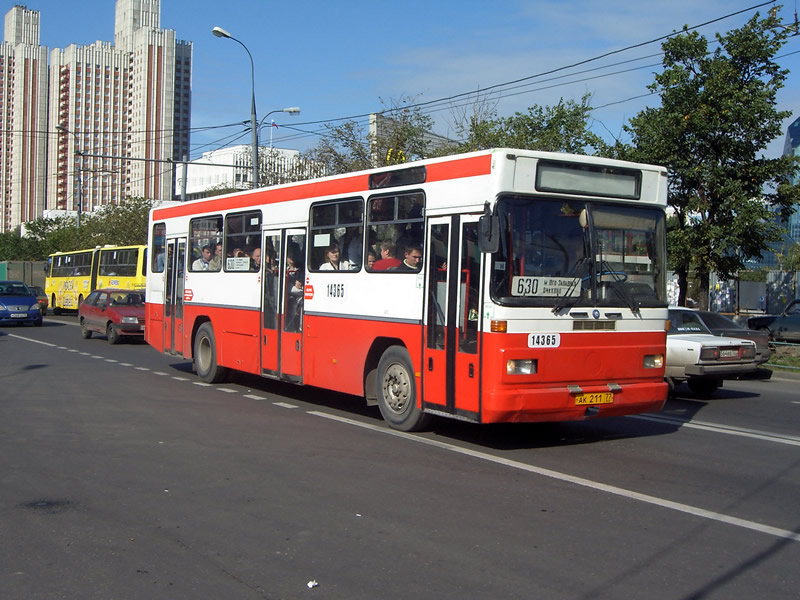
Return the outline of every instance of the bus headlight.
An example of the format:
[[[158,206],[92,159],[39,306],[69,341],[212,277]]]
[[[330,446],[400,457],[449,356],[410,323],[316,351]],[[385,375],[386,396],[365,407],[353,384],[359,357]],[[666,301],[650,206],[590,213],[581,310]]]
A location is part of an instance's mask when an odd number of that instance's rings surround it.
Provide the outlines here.
[[[647,369],[661,369],[664,365],[663,354],[656,354],[654,355],[644,355],[643,367]]]
[[[516,360],[508,360],[506,366],[508,375],[529,375],[537,373],[538,361],[535,359],[520,359]]]

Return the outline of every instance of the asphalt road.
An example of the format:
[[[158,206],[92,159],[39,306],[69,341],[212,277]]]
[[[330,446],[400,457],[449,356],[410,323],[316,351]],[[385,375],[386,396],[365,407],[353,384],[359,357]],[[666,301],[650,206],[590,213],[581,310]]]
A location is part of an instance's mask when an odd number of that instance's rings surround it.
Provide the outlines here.
[[[708,401],[693,397],[684,386],[661,414],[575,423],[481,426],[443,420],[425,434],[404,434],[387,429],[376,410],[355,398],[243,376],[212,387],[197,380],[188,363],[161,355],[144,344],[108,345],[104,338],[82,339],[72,317],[47,317],[43,328],[0,328],[0,599],[11,599],[456,598],[649,598],[797,598],[800,593],[800,396],[797,381],[729,382]]]

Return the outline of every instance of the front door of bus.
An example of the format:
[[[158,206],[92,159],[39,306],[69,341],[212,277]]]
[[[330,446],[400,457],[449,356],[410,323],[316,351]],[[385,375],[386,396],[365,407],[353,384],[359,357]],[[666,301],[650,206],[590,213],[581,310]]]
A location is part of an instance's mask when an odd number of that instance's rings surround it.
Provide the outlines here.
[[[263,278],[261,354],[262,374],[296,382],[302,381],[302,341],[305,244],[305,229],[287,229],[263,232],[262,253],[265,257],[265,270]]]
[[[472,420],[480,421],[480,383],[478,326],[480,314],[481,276],[481,258],[477,236],[479,215],[455,216],[428,219],[426,259],[427,270],[425,314],[425,339],[423,355],[423,407],[460,416]]]
[[[184,277],[186,250],[186,239],[172,239],[167,241],[166,258],[166,265],[163,312],[164,316],[164,327],[163,336],[165,352],[179,355],[183,353],[183,325]]]

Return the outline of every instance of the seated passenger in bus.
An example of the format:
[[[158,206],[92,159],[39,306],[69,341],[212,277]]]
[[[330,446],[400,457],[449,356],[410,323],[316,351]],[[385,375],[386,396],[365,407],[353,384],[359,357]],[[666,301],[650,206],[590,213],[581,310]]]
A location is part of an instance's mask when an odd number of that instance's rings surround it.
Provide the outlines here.
[[[404,259],[402,263],[393,270],[397,271],[416,272],[421,269],[422,254],[422,250],[421,246],[415,245],[411,245],[405,250]]]
[[[372,270],[379,271],[387,270],[399,267],[401,265],[402,261],[395,256],[396,249],[394,243],[387,240],[380,243],[380,254],[381,258],[374,263]]]
[[[367,260],[366,267],[368,271],[370,271],[374,270],[374,265],[376,261],[376,255],[374,251],[370,250],[369,250],[367,254]]]
[[[208,244],[208,245],[203,246],[200,257],[192,263],[192,271],[208,271],[213,270],[211,267],[212,254],[213,250],[212,245]]]
[[[251,251],[250,270],[253,271],[260,271],[261,267],[261,259],[262,253],[260,247],[256,247]]]
[[[319,271],[340,270],[350,270],[350,263],[346,260],[340,260],[340,252],[338,243],[334,242],[326,249],[325,260],[319,267]]]
[[[222,263],[222,242],[217,242],[215,248],[214,255],[210,261],[209,270],[218,271],[221,269]]]

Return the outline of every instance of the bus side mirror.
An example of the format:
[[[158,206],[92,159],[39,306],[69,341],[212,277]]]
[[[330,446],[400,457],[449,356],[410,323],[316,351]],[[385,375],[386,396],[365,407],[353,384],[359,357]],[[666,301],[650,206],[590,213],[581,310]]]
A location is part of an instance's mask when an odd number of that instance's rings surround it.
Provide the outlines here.
[[[500,230],[498,217],[490,214],[485,214],[479,218],[479,248],[482,253],[493,253],[499,250],[499,246]]]

